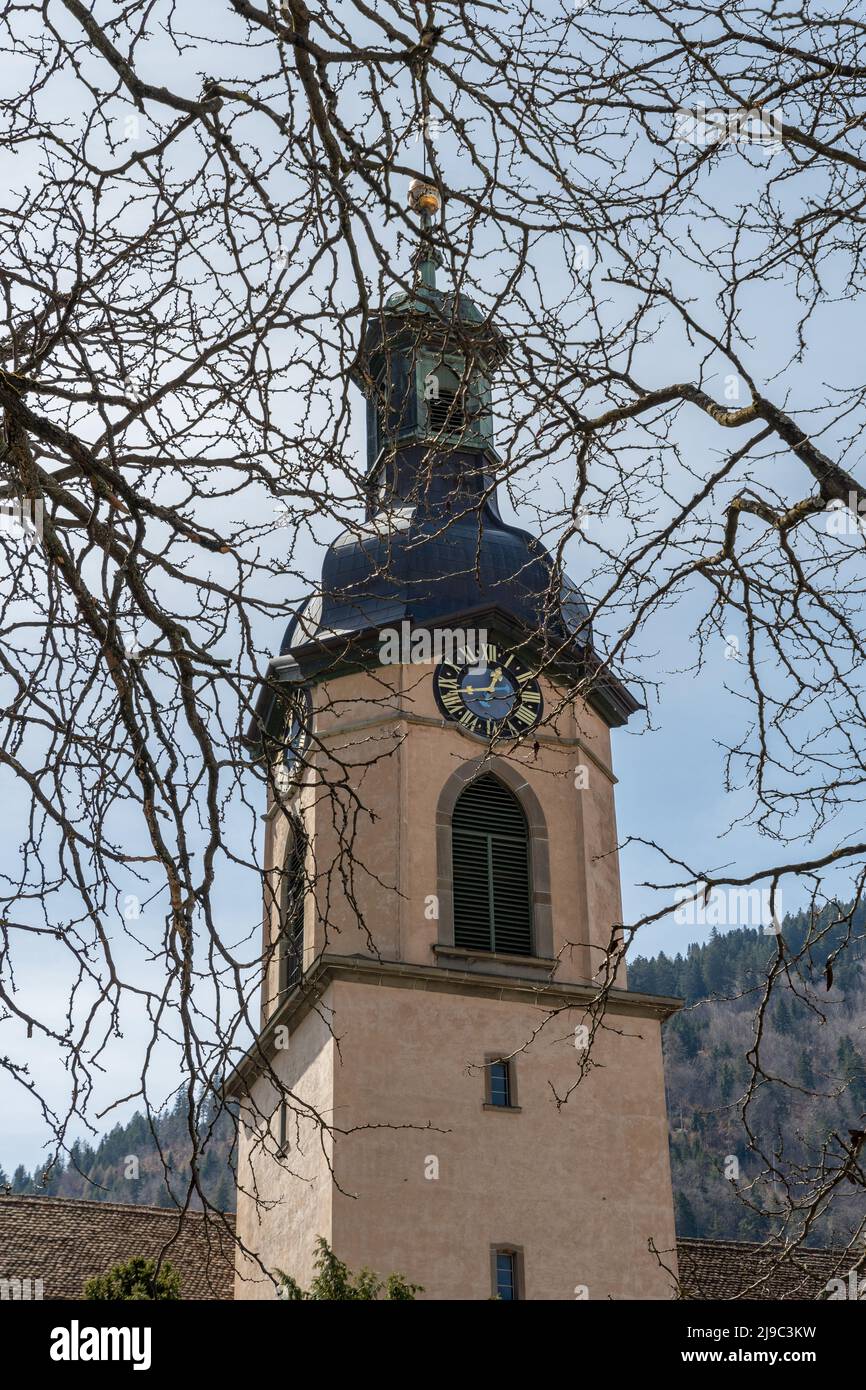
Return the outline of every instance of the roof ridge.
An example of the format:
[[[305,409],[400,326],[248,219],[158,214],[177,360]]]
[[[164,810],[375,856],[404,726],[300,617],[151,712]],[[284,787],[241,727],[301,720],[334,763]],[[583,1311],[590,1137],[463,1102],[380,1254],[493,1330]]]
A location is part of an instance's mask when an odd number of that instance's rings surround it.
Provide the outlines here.
[[[235,1212],[219,1212],[214,1209],[207,1212],[190,1207],[164,1207],[150,1204],[124,1203],[104,1200],[51,1195],[0,1193],[0,1202],[33,1203],[42,1204],[53,1203],[94,1208],[103,1210],[140,1211],[167,1216],[184,1217],[228,1216],[234,1219]]]
[[[754,1242],[722,1238],[696,1237],[676,1237],[676,1246],[693,1246],[729,1248],[759,1252],[772,1253],[785,1250],[797,1254],[844,1255],[847,1247],[829,1247],[823,1246],[813,1247],[801,1245],[787,1246],[782,1241]]]

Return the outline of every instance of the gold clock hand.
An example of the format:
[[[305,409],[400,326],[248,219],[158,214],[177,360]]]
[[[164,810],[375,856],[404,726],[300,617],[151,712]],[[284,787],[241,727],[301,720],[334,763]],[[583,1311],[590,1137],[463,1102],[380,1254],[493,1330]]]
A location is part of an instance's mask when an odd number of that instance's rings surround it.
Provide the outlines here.
[[[470,693],[474,694],[483,693],[493,693],[503,674],[501,667],[496,669],[490,684],[483,687],[463,687],[463,693]]]

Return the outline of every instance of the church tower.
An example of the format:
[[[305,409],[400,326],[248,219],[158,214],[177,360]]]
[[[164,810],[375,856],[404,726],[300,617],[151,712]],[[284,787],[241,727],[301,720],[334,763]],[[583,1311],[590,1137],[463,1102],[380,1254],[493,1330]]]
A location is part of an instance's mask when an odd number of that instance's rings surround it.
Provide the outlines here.
[[[350,1268],[402,1273],[432,1300],[670,1298],[674,1232],[660,1027],[677,1002],[628,992],[622,962],[611,979],[608,953],[621,917],[610,730],[626,723],[638,703],[594,656],[587,604],[537,539],[503,520],[498,508],[491,386],[507,342],[466,295],[437,286],[436,189],[416,183],[409,198],[423,222],[410,290],[392,293],[368,327],[353,378],[367,400],[367,517],[331,543],[317,595],[292,618],[259,705],[255,734],[269,771],[260,1034],[227,1086],[240,1108],[237,1233],[250,1255],[237,1257],[236,1298],[273,1297],[276,1269],[308,1285],[319,1235]]]

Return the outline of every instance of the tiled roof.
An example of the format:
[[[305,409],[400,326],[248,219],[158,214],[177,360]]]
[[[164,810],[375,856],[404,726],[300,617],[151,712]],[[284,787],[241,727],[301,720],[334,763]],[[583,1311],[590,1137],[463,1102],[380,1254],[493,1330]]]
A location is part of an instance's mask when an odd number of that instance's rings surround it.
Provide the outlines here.
[[[856,1254],[823,1249],[801,1248],[784,1253],[782,1248],[742,1242],[701,1239],[680,1239],[677,1243],[679,1275],[684,1296],[691,1299],[708,1300],[815,1300],[821,1296],[832,1278],[841,1278],[847,1283],[848,1272],[857,1258]]]
[[[183,1299],[232,1299],[234,1214],[182,1213],[173,1209],[51,1197],[0,1196],[0,1279],[42,1279],[44,1299],[81,1299],[85,1280],[135,1256],[154,1258],[161,1254],[180,1274]]]

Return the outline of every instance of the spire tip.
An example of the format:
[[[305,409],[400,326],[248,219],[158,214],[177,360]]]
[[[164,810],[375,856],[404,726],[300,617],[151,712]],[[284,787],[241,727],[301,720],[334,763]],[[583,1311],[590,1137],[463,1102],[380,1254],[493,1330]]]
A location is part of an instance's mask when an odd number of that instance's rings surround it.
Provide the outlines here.
[[[408,202],[413,211],[422,213],[425,217],[430,216],[438,212],[441,206],[441,196],[437,187],[433,184],[421,179],[415,179],[410,186],[408,194]]]

